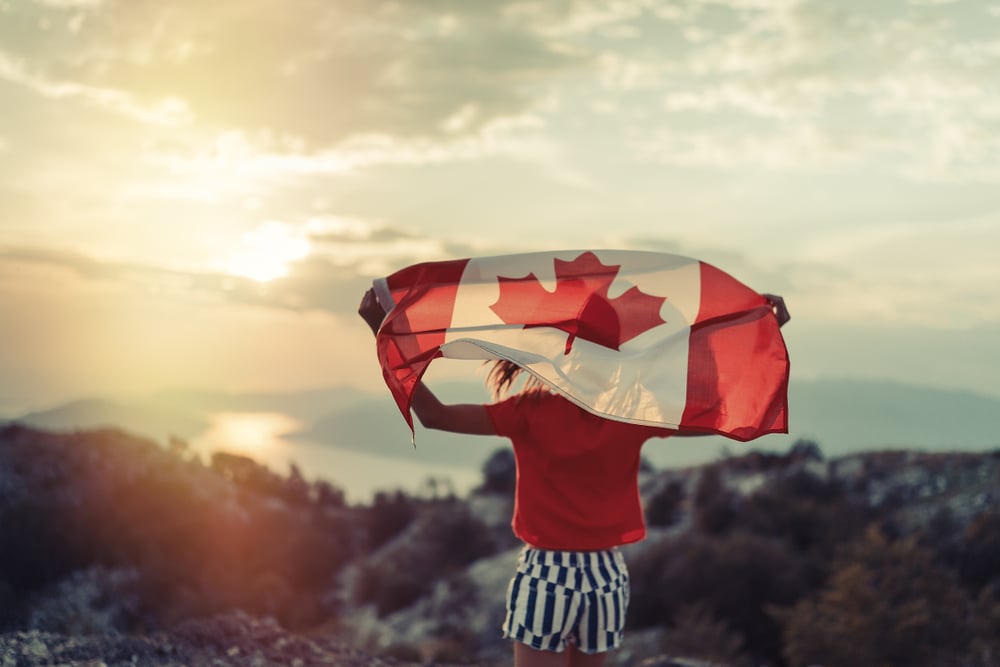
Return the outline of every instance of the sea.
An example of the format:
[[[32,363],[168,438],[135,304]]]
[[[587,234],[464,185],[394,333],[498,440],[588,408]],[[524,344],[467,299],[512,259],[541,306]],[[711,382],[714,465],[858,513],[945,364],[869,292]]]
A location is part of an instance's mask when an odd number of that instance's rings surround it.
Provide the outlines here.
[[[286,414],[275,412],[224,412],[212,415],[208,430],[188,440],[191,450],[207,463],[214,452],[222,451],[249,457],[279,474],[287,475],[294,464],[308,481],[324,480],[341,489],[350,503],[368,504],[378,492],[402,491],[411,494],[448,493],[464,496],[483,480],[480,467],[465,465],[451,465],[422,459],[420,451],[406,445],[400,447],[399,455],[387,456],[287,436],[300,430],[301,424]]]

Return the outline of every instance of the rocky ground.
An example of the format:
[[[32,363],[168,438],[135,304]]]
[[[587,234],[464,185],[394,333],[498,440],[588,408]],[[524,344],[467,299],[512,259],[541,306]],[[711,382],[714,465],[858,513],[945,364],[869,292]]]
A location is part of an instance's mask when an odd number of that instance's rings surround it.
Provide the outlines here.
[[[327,638],[289,633],[272,620],[255,618],[242,613],[233,614],[205,621],[188,622],[170,633],[159,633],[147,636],[102,635],[72,636],[34,630],[0,635],[0,667],[339,667],[423,667],[429,665],[463,665],[467,667],[497,667],[509,661],[495,662],[453,663],[435,653],[447,647],[428,646],[426,654],[417,661],[389,656],[376,656]],[[657,656],[636,662],[639,667],[727,667],[719,664],[684,658]]]
[[[306,667],[321,666],[351,667],[406,666],[421,664],[385,657],[373,656],[328,640],[288,633],[273,621],[258,619],[238,613],[206,621],[188,622],[172,632],[136,637],[113,635],[71,636],[35,631],[10,633],[0,636],[0,667],[50,667],[59,665],[89,667],[173,667],[190,666],[233,667]]]

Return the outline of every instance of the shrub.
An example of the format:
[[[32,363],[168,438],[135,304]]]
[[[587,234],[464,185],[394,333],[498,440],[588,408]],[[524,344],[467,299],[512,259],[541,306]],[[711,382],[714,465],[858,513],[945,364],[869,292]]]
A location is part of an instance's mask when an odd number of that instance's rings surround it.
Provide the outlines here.
[[[994,582],[982,590],[974,602],[972,628],[974,636],[972,647],[973,658],[979,662],[975,663],[975,667],[987,667],[1000,664],[1000,582]]]
[[[383,616],[408,606],[430,591],[436,582],[451,576],[476,559],[493,553],[495,548],[489,528],[469,512],[464,503],[446,502],[424,510],[405,532],[359,566],[358,576],[351,594],[355,602],[374,604],[379,615]]]
[[[751,662],[743,653],[744,638],[724,622],[717,619],[704,604],[684,605],[678,609],[673,625],[666,630],[661,647],[665,653],[672,656],[694,658],[729,667],[750,667]]]
[[[780,628],[766,610],[772,604],[786,605],[792,603],[808,592],[804,563],[786,544],[779,540],[736,532],[718,538],[692,533],[649,546],[636,554],[629,564],[633,587],[628,616],[629,624],[634,627],[676,625],[680,609],[697,604],[746,640],[746,652],[757,658],[773,662],[780,659]]]
[[[80,529],[68,520],[71,515],[59,500],[45,494],[39,494],[35,497],[22,500],[0,508],[0,581],[4,581],[9,596],[20,597],[67,575],[75,569],[89,565],[93,557],[85,551],[73,537]]]
[[[677,480],[672,480],[653,495],[649,499],[645,504],[645,514],[647,523],[652,526],[668,527],[678,520],[685,494],[684,484]]]
[[[476,490],[482,493],[494,493],[513,497],[516,484],[516,461],[513,451],[508,447],[496,449],[485,462],[482,468],[483,480],[482,485]]]
[[[714,465],[704,468],[696,486],[693,499],[693,516],[695,526],[701,531],[708,534],[718,534],[728,530],[733,523],[736,513],[737,495],[727,487],[723,479],[719,465]]]
[[[992,581],[1000,580],[1000,511],[995,510],[981,514],[972,521],[966,529],[964,538],[959,548],[958,569],[962,582],[972,591],[980,590]]]
[[[134,621],[139,607],[135,589],[138,573],[130,569],[113,569],[97,567],[77,571],[37,594],[28,614],[28,627],[42,631],[73,635],[78,634],[108,634],[127,631]]]
[[[345,509],[313,500],[301,475],[293,470],[287,481],[249,459],[230,455],[217,457],[212,469],[186,457],[179,444],[171,449],[112,430],[59,435],[23,429],[0,431],[0,470],[11,473],[18,495],[0,506],[0,622],[7,627],[26,627],[29,622],[68,629],[81,628],[88,609],[138,630],[155,629],[188,617],[204,616],[240,608],[252,613],[270,614],[291,625],[311,624],[327,613],[321,599],[336,571],[353,556],[353,532]],[[107,571],[137,573],[128,583],[130,601],[127,614],[111,613],[102,598],[108,589],[124,590],[117,578],[100,574]]]
[[[792,445],[788,451],[787,458],[791,461],[823,461],[823,455],[820,446],[816,441],[808,439],[797,439]]]
[[[369,550],[375,550],[396,536],[409,525],[417,514],[418,502],[400,490],[390,493],[381,491],[376,494],[367,513],[366,530],[366,545]]]
[[[832,554],[836,546],[851,541],[864,530],[872,515],[867,506],[850,499],[842,482],[818,477],[803,470],[795,470],[777,476],[771,483],[746,498],[733,519],[741,528],[764,536],[782,539],[802,554],[814,554],[819,565],[825,565],[828,554]]]
[[[956,657],[965,653],[971,636],[967,625],[969,602],[952,573],[935,565],[932,552],[918,545],[915,539],[889,540],[874,526],[863,538],[838,555],[832,575],[825,589],[784,610],[773,610],[783,625],[786,657],[793,667],[818,663],[830,667],[865,665],[873,667],[904,665],[915,667],[940,667],[953,664]]]

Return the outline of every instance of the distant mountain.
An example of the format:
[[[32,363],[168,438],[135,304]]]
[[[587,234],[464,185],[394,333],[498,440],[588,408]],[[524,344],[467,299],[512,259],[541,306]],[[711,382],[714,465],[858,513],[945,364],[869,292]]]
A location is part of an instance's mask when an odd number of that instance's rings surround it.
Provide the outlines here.
[[[148,396],[128,400],[95,398],[83,399],[28,413],[9,420],[49,430],[87,429],[112,426],[158,439],[172,435],[183,438],[193,438],[207,429],[213,415],[220,413],[274,412],[286,415],[305,424],[310,424],[332,410],[340,410],[372,398],[351,388],[336,387],[295,392],[245,393],[183,389],[165,390]]]
[[[746,444],[719,437],[688,438],[649,443],[643,453],[657,467],[695,465],[718,458],[723,452],[738,454],[749,450],[786,451],[797,438],[815,440],[828,457],[872,449],[905,449],[982,451],[1000,447],[1000,399],[966,392],[875,381],[822,379],[792,382],[790,389],[790,434],[767,436]],[[385,456],[412,456],[410,432],[388,392],[368,393],[344,386],[297,392],[234,393],[205,390],[174,390],[131,401],[88,399],[24,415],[15,421],[52,430],[80,429],[111,425],[162,440],[170,435],[192,439],[206,430],[214,414],[225,412],[274,412],[290,416],[303,426],[289,438]],[[503,439],[471,437],[426,430],[416,425],[416,446],[423,461],[478,467],[494,449],[505,444]],[[434,384],[435,391],[447,402],[479,402],[489,400],[481,382],[449,382]]]
[[[506,446],[506,439],[462,435],[425,429],[414,419],[415,431],[413,436],[391,397],[387,394],[376,396],[369,396],[351,405],[330,412],[307,429],[291,435],[293,439],[324,443],[339,447],[385,456],[404,456],[412,454],[412,446],[417,447],[421,461],[451,465],[478,467],[496,448]],[[481,400],[481,397],[470,398],[462,393],[462,384],[454,384],[440,388],[439,394],[444,401]]]
[[[794,435],[817,440],[826,453],[833,455],[867,449],[911,449],[983,451],[1000,447],[1000,399],[967,392],[910,386],[887,382],[851,380],[795,381],[789,393],[790,430]]]
[[[171,435],[183,438],[191,437],[205,430],[209,421],[199,413],[152,402],[139,401],[131,402],[94,398],[75,401],[44,410],[27,413],[12,421],[48,430],[57,431],[116,427],[133,433],[164,440]]]
[[[786,451],[798,439],[814,440],[826,455],[831,457],[872,450],[897,449],[936,451],[983,451],[1000,448],[1000,399],[967,392],[905,385],[886,381],[823,379],[819,380],[792,381],[789,390],[789,434],[765,436],[749,443],[741,443],[720,437],[695,438],[671,441],[662,448],[651,443],[643,450],[648,459],[658,466],[695,465],[708,461],[723,452],[738,454],[753,449],[768,451]]]
[[[889,382],[850,380],[792,381],[789,400],[790,426],[789,435],[769,435],[746,444],[718,436],[651,441],[644,449],[645,458],[659,467],[697,465],[717,458],[725,452],[737,454],[750,450],[785,451],[798,439],[815,440],[827,456],[838,456],[859,451],[883,449],[906,449],[983,451],[1000,447],[1000,399],[959,391],[902,385]],[[408,442],[410,433],[391,399],[387,396],[367,396],[349,408],[334,410],[295,437],[388,455],[399,454],[399,442]],[[481,444],[482,439],[423,430],[417,425],[416,443],[427,459],[461,463],[471,458],[479,461],[504,440]],[[445,402],[486,400],[480,383],[451,382],[434,388]]]
[[[281,413],[306,424],[310,424],[332,411],[344,409],[366,399],[367,395],[351,387],[331,387],[318,389],[289,392],[257,392],[241,393],[186,389],[165,390],[152,395],[148,400],[153,403],[193,412],[208,414],[223,412],[270,412]]]

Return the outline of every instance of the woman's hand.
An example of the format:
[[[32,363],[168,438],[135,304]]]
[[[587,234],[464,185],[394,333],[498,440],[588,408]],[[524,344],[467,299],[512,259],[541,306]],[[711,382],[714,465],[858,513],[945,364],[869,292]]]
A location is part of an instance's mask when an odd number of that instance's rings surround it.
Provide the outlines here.
[[[379,301],[372,287],[365,292],[358,309],[359,314],[369,326],[374,334],[377,332],[385,316],[385,311]]]
[[[770,294],[762,294],[770,304],[780,327],[782,326],[790,320],[790,314],[782,297]]]

